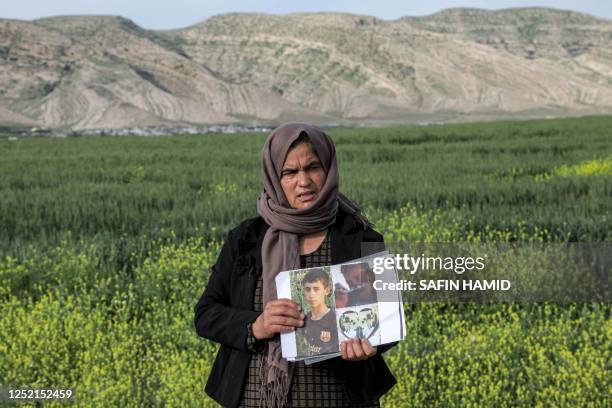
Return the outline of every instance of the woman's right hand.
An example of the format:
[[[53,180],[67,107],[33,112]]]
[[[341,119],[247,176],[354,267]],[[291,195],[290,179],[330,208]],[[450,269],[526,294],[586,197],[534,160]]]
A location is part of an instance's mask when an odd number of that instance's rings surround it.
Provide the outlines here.
[[[279,299],[270,301],[266,304],[264,310],[255,321],[252,326],[253,334],[255,338],[259,340],[271,338],[277,333],[286,333],[295,330],[295,327],[303,327],[305,315],[301,313],[301,309],[299,305],[289,299]]]

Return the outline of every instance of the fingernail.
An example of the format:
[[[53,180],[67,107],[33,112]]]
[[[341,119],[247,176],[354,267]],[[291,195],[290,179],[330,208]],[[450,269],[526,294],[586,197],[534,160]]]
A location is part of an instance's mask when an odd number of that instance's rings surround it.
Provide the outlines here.
[[[300,315],[301,319],[305,319],[306,316],[302,313]]]

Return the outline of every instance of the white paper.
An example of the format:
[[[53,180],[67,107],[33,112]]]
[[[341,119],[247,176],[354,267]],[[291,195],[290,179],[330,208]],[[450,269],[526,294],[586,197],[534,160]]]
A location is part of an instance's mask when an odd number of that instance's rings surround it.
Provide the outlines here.
[[[288,298],[298,302],[307,316],[304,327],[288,333],[281,333],[282,356],[290,361],[304,361],[309,364],[340,356],[340,342],[354,337],[367,338],[371,345],[375,346],[401,340],[405,337],[406,329],[401,294],[398,290],[396,295],[388,292],[385,296],[385,301],[379,301],[379,295],[371,288],[373,279],[379,279],[385,282],[397,282],[397,273],[393,268],[384,270],[381,274],[373,275],[373,258],[392,256],[385,252],[350,261],[344,264],[279,272],[276,278],[277,294],[279,298]]]

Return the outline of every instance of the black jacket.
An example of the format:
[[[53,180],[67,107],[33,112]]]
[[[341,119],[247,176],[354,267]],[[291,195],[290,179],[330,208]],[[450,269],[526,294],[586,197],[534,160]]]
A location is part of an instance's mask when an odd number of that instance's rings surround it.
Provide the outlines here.
[[[245,221],[231,231],[212,270],[211,276],[203,294],[195,308],[195,327],[198,335],[222,344],[213,365],[204,391],[223,406],[234,407],[239,404],[247,373],[249,361],[252,355],[246,348],[247,324],[254,321],[260,313],[253,310],[253,301],[255,286],[262,269],[261,254],[261,245],[268,226],[260,216]],[[331,360],[336,366],[351,400],[357,404],[377,400],[394,386],[396,381],[380,354],[397,343],[378,346],[378,353],[369,359],[360,361],[347,361],[338,357]],[[330,230],[332,264],[337,264],[361,257],[361,242],[383,242],[382,236],[370,228],[364,229],[351,215],[339,210],[336,221]]]

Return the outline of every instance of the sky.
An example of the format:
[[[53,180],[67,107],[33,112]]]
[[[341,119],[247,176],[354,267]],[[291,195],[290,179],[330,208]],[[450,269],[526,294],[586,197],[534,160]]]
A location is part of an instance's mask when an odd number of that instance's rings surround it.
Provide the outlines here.
[[[29,19],[59,15],[73,15],[94,14],[119,15],[130,19],[143,28],[152,29],[169,29],[185,27],[202,21],[213,15],[234,12],[255,12],[277,14],[284,14],[296,12],[344,12],[375,16],[387,20],[392,20],[404,16],[417,16],[431,14],[443,9],[457,7],[467,7],[491,9],[498,9],[518,7],[549,7],[582,12],[612,20],[612,0],[559,0],[555,1],[503,0],[465,0],[459,1],[437,0],[422,1],[380,0],[272,0],[239,0],[235,1],[221,0],[44,0],[2,0],[4,4],[0,9],[0,18]]]

